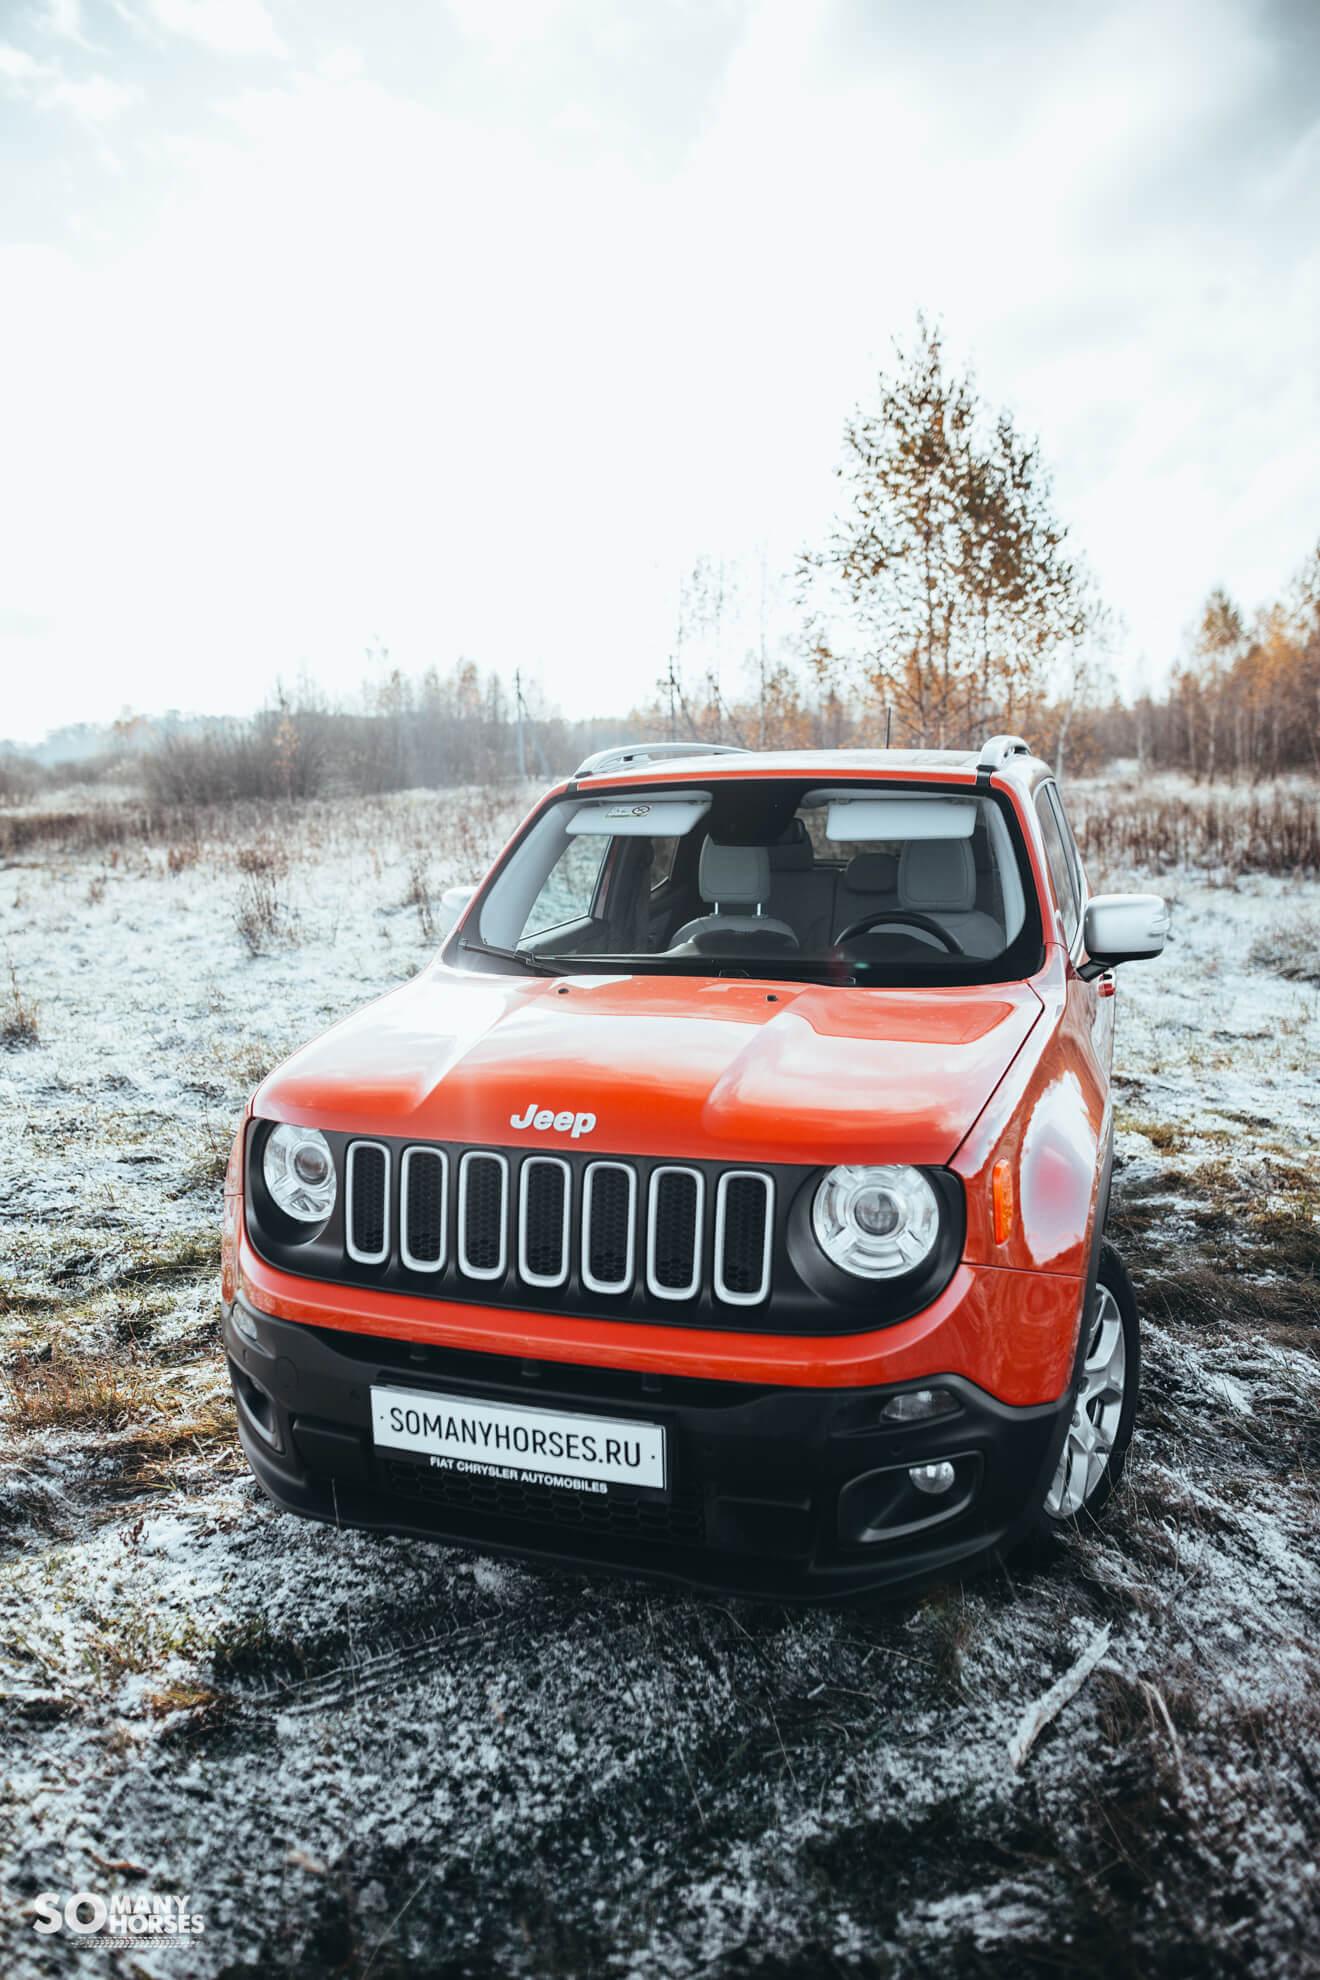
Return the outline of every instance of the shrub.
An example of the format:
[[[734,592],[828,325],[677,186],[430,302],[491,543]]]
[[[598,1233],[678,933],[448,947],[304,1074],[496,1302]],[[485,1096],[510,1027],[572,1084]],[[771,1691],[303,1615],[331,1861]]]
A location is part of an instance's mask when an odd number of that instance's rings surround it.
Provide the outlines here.
[[[1071,810],[1084,858],[1093,875],[1134,867],[1163,872],[1178,868],[1284,875],[1320,873],[1320,795],[1314,790],[1273,789],[1267,793],[1192,790],[1175,794],[1141,790],[1126,792],[1101,784],[1074,794]]]
[[[9,1051],[36,1046],[39,1042],[38,1007],[23,995],[13,963],[9,965],[10,989],[0,1009],[0,1046]]]
[[[1292,980],[1320,986],[1320,917],[1313,912],[1300,912],[1288,919],[1276,922],[1252,945],[1248,959],[1251,964]]]
[[[295,919],[281,892],[281,884],[288,872],[288,858],[276,847],[256,846],[241,849],[235,860],[241,875],[234,922],[250,956],[256,957],[277,941],[292,941],[295,937]]]
[[[300,799],[316,795],[324,784],[325,756],[321,718],[312,712],[281,708],[265,711],[246,723],[217,723],[198,734],[168,735],[143,760],[142,772],[148,795],[159,803],[175,806],[223,804],[242,799]]]

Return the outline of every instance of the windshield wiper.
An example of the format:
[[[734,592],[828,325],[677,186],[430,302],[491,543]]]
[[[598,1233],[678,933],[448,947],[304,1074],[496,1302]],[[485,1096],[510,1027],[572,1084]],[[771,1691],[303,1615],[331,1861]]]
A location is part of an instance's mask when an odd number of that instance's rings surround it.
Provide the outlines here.
[[[487,943],[475,944],[464,942],[462,946],[466,952],[475,955],[487,955],[516,963],[534,973],[554,976],[564,974],[551,960],[524,951],[502,947]]]

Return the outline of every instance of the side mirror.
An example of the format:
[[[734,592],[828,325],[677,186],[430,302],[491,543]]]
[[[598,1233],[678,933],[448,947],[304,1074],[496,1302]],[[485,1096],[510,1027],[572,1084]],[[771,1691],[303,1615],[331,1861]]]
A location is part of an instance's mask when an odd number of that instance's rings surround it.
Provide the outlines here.
[[[1168,909],[1161,896],[1142,894],[1115,894],[1095,896],[1084,911],[1083,938],[1087,959],[1078,973],[1088,980],[1123,962],[1157,957],[1164,949],[1168,930]]]
[[[438,933],[442,936],[447,936],[477,891],[476,886],[454,886],[444,890],[441,896],[440,913],[438,920]]]

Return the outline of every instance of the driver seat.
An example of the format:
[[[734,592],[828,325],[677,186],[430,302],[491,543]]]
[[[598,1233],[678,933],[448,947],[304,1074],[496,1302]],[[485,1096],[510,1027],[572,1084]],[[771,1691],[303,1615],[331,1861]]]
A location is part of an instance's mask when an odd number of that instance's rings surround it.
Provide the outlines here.
[[[689,920],[670,940],[671,950],[706,933],[770,935],[784,939],[795,951],[799,946],[796,934],[788,922],[765,915],[762,910],[771,893],[771,860],[769,847],[722,845],[707,837],[701,849],[698,872],[699,893],[715,912]]]
[[[992,916],[976,908],[976,872],[972,846],[969,839],[910,840],[903,847],[898,866],[898,906],[927,914],[947,930],[969,956],[993,957],[1004,949],[1004,931]]]

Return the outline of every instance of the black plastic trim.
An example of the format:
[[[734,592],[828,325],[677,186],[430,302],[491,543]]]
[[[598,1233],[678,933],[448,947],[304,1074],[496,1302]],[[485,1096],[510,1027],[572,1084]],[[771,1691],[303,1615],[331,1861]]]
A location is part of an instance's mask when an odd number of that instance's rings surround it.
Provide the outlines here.
[[[962,1253],[965,1222],[963,1184],[950,1170],[924,1169],[944,1205],[940,1241],[921,1272],[890,1281],[863,1281],[840,1271],[821,1254],[810,1229],[810,1207],[826,1167],[710,1162],[556,1149],[573,1174],[569,1275],[555,1288],[525,1283],[518,1275],[516,1229],[521,1163],[546,1151],[544,1147],[488,1148],[486,1144],[426,1143],[414,1137],[371,1136],[389,1149],[394,1180],[405,1148],[444,1148],[454,1177],[467,1150],[503,1155],[509,1163],[505,1268],[499,1279],[473,1279],[460,1270],[457,1225],[459,1190],[448,1190],[445,1266],[434,1272],[412,1271],[402,1261],[399,1188],[391,1187],[389,1246],[381,1264],[362,1264],[349,1257],[345,1240],[344,1151],[361,1134],[324,1130],[340,1176],[335,1208],[325,1225],[292,1243],[272,1226],[270,1198],[259,1180],[264,1139],[278,1123],[262,1119],[249,1123],[246,1153],[248,1237],[258,1255],[278,1270],[316,1281],[519,1311],[570,1312],[588,1317],[729,1331],[818,1336],[867,1332],[899,1322],[926,1307],[948,1285]],[[751,1168],[772,1178],[774,1186],[770,1292],[754,1306],[719,1300],[714,1291],[714,1249],[718,1178],[728,1170]],[[703,1174],[702,1261],[698,1293],[689,1299],[657,1298],[646,1289],[645,1219],[652,1171],[677,1165]],[[609,1159],[631,1164],[636,1173],[633,1284],[623,1294],[597,1293],[582,1281],[581,1216],[584,1171],[591,1162]]]
[[[600,1568],[717,1591],[793,1599],[843,1598],[882,1590],[896,1594],[1001,1558],[1033,1527],[1053,1468],[1048,1455],[1066,1426],[1068,1399],[1022,1408],[1006,1405],[962,1377],[931,1373],[920,1384],[951,1391],[959,1408],[927,1423],[889,1424],[880,1415],[885,1401],[914,1382],[843,1390],[716,1383],[446,1349],[277,1321],[244,1303],[241,1330],[233,1306],[223,1311],[223,1338],[235,1379],[240,1441],[262,1489],[285,1509],[326,1522],[465,1544],[588,1570]],[[638,1518],[630,1531],[588,1531],[543,1503],[518,1515],[496,1505],[438,1503],[422,1479],[398,1474],[372,1446],[370,1389],[374,1382],[643,1419],[666,1427],[675,1518],[668,1533],[662,1512]],[[966,1469],[967,1484],[948,1507],[912,1508],[898,1495],[886,1530],[867,1541],[847,1507],[865,1497],[867,1481],[945,1458]],[[265,1391],[283,1449],[276,1451],[250,1418],[251,1385]]]

